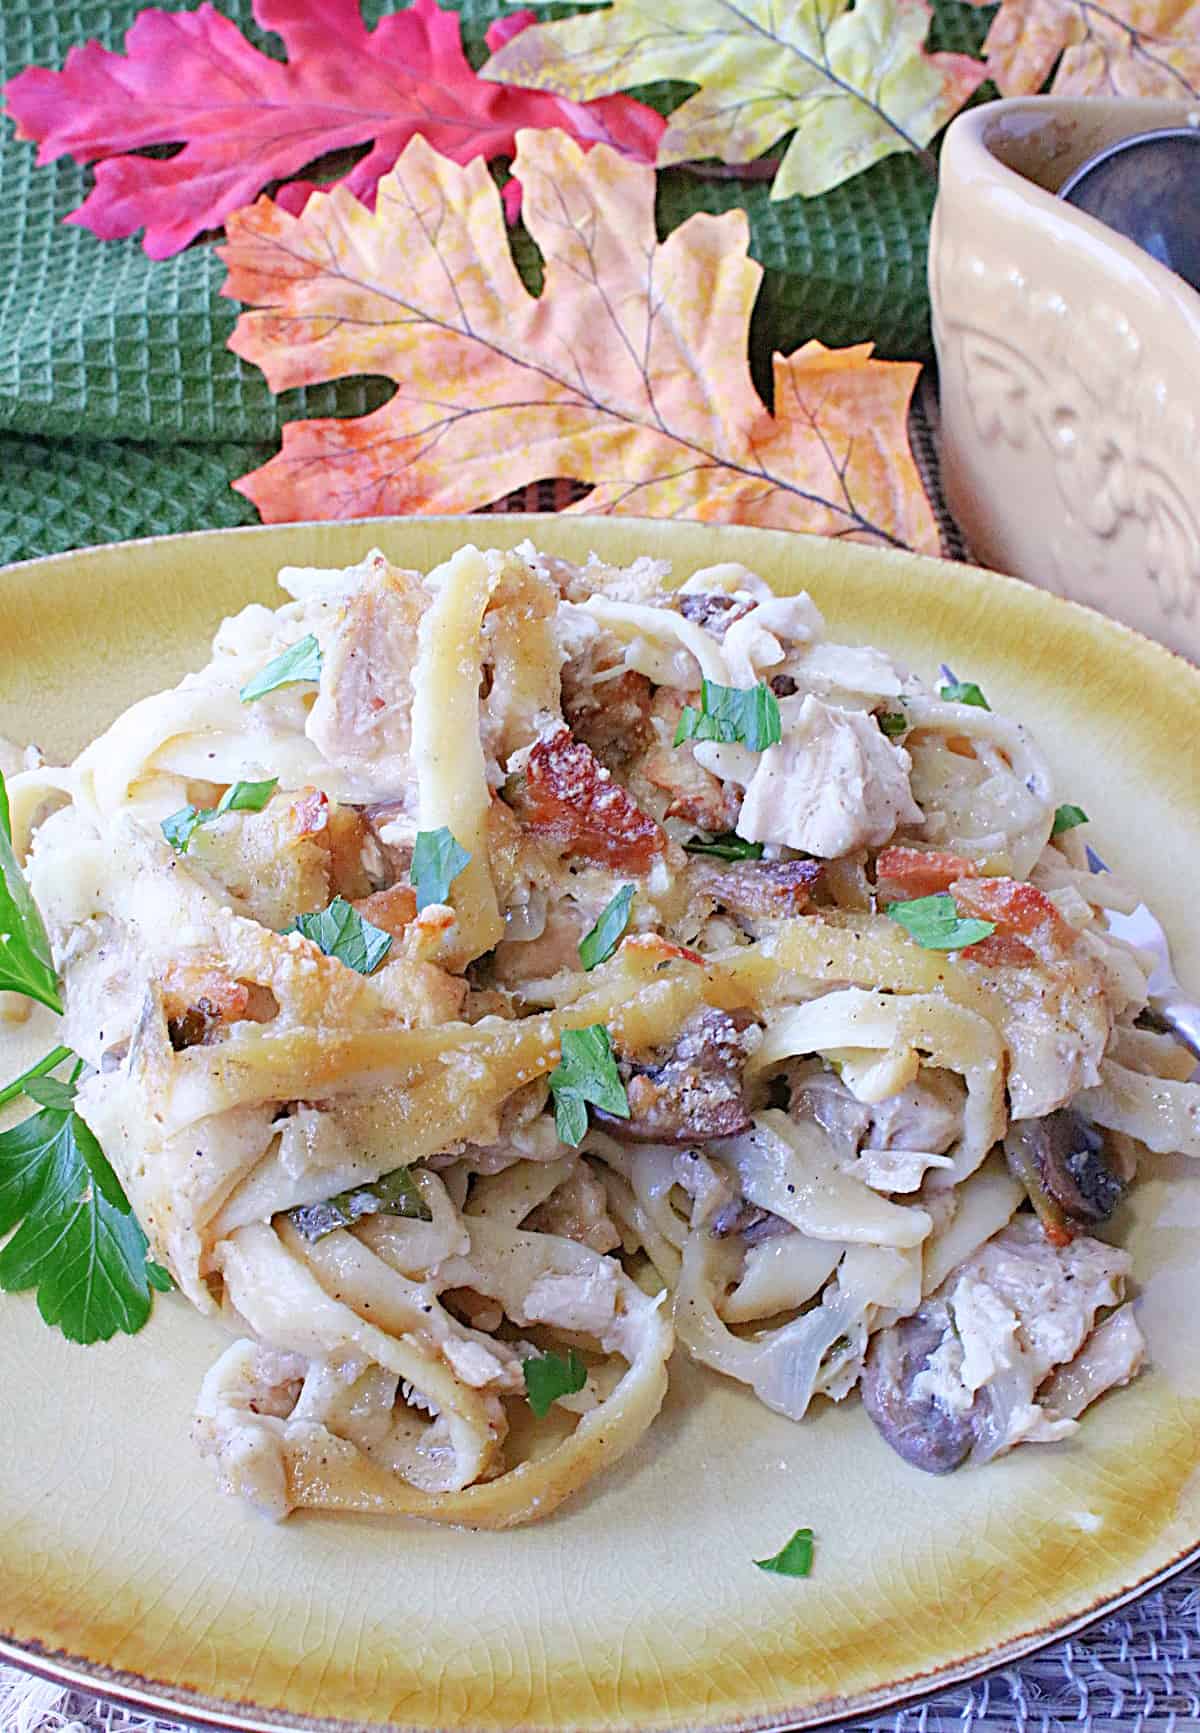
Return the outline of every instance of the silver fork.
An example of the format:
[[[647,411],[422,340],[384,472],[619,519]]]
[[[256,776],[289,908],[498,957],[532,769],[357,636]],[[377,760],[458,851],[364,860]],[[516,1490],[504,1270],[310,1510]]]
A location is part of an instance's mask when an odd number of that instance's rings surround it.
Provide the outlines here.
[[[1200,1003],[1188,996],[1174,975],[1166,935],[1161,925],[1143,902],[1129,915],[1106,909],[1107,927],[1116,937],[1154,956],[1155,962],[1147,987],[1151,1009],[1172,1034],[1200,1059]]]

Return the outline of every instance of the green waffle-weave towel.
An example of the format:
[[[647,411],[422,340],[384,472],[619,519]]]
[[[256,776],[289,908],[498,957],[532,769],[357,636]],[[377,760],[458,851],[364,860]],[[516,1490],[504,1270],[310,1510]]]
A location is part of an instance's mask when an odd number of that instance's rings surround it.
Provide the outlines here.
[[[104,242],[61,219],[86,196],[91,172],[67,160],[36,169],[34,146],[17,141],[6,118],[0,135],[0,563],[106,540],[255,521],[255,512],[228,484],[273,453],[283,421],[303,416],[362,414],[390,394],[384,381],[352,380],[271,397],[259,373],[238,360],[225,346],[238,309],[218,294],[225,272],[209,242],[164,262],[147,260],[137,239]],[[920,358],[929,353],[924,244],[934,185],[914,159],[892,158],[822,198],[771,203],[765,185],[701,180],[676,170],[661,176],[659,212],[664,231],[695,211],[747,207],[755,255],[768,269],[752,332],[759,378],[772,348],[791,349],[813,335],[832,345],[873,338],[884,355]],[[91,37],[116,50],[140,8],[134,0],[0,0],[0,80],[32,64],[59,68],[71,47]],[[988,16],[954,0],[940,0],[932,46],[977,49]],[[468,52],[477,64],[484,58],[483,33],[495,17],[510,10],[501,0],[463,0],[460,10]],[[261,49],[279,53],[277,40],[254,29],[249,0],[215,0]],[[389,7],[378,3],[364,7],[370,22]]]

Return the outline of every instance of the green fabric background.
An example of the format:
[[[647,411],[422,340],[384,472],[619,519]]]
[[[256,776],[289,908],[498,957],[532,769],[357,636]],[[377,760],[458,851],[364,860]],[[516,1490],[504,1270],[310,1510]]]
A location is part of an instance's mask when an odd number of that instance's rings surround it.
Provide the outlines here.
[[[36,169],[34,146],[14,140],[12,122],[0,120],[0,561],[11,561],[98,541],[255,521],[256,514],[228,482],[272,454],[283,421],[310,415],[357,415],[390,395],[386,381],[352,380],[271,397],[258,371],[240,362],[225,346],[238,309],[218,294],[225,270],[207,242],[167,261],[148,261],[136,238],[106,243],[60,219],[86,195],[91,173],[67,161]],[[679,170],[660,176],[659,216],[664,233],[696,210],[748,209],[754,254],[768,271],[753,321],[753,359],[761,384],[771,349],[790,350],[812,335],[834,345],[873,337],[883,355],[921,357],[930,353],[924,255],[934,184],[914,159],[893,157],[822,198],[771,203],[764,184],[700,180]],[[119,50],[139,0],[0,0],[0,81],[31,64],[60,67],[70,47],[90,37]],[[977,51],[990,16],[956,0],[938,0],[932,46]],[[469,54],[479,63],[487,24],[508,8],[501,0],[464,0],[459,7]],[[261,48],[278,53],[278,42],[254,29],[249,0],[216,0]],[[532,279],[538,263],[517,231],[517,260]],[[663,107],[684,92],[663,88],[646,94]],[[369,0],[364,10],[372,21],[389,6]]]

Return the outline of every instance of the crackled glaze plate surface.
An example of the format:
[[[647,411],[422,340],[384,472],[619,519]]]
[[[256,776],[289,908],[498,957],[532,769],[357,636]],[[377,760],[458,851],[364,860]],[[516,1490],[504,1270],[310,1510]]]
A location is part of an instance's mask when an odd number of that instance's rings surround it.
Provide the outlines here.
[[[793,1426],[739,1388],[678,1362],[663,1414],[634,1454],[545,1524],[507,1534],[465,1534],[393,1520],[300,1515],[273,1529],[221,1497],[187,1437],[197,1384],[220,1346],[216,1329],[171,1296],[139,1337],[81,1350],[43,1327],[31,1296],[0,1297],[0,1655],[129,1699],[242,1728],[314,1719],[425,1729],[703,1729],[797,1726],[877,1706],[1015,1655],[1128,1595],[1200,1545],[1200,1168],[1158,1161],[1114,1226],[1133,1252],[1154,1367],[1131,1388],[1105,1399],[1069,1445],[1025,1448],[991,1466],[936,1480],[912,1471],[880,1442],[854,1399]],[[1194,865],[1200,854],[1200,675],[1163,649],[1039,591],[977,571],[776,533],[657,523],[495,517],[234,531],[86,551],[0,572],[0,734],[37,741],[52,759],[72,755],[131,701],[198,666],[218,620],[251,599],[270,600],[281,563],[346,565],[377,543],[397,562],[427,568],[466,540],[508,546],[529,536],[566,557],[668,555],[680,575],[715,560],[740,558],[785,589],[809,588],[842,640],[878,643],[927,675],[944,659],[1035,730],[1057,772],[1059,796],[1089,810],[1095,847],[1139,884],[1170,930],[1181,978],[1200,984]],[[802,1524],[818,1537],[813,1577],[795,1582],[753,1568]],[[54,1040],[41,1012],[17,1037],[0,1036],[0,1076],[10,1076]]]

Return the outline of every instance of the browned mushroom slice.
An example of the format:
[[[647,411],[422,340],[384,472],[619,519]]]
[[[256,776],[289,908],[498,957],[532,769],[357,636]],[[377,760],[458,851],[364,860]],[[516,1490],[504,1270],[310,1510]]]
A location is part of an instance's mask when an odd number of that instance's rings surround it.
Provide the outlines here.
[[[974,1408],[962,1414],[942,1405],[933,1391],[916,1385],[937,1352],[954,1332],[947,1306],[941,1301],[927,1301],[915,1314],[872,1336],[861,1380],[863,1405],[884,1440],[911,1466],[940,1475],[958,1468],[971,1452],[975,1439]]]
[[[1103,1132],[1069,1107],[1037,1119],[1012,1122],[1004,1146],[1009,1169],[1023,1183],[1050,1242],[1065,1245],[1078,1231],[1108,1221],[1124,1193],[1127,1184],[1115,1161]]]
[[[749,599],[736,597],[722,592],[704,593],[677,593],[674,600],[683,617],[722,639],[730,625],[750,612],[756,604]]]
[[[631,1117],[622,1120],[599,1111],[594,1116],[614,1136],[623,1141],[648,1141],[670,1143],[700,1142],[737,1134],[749,1128],[751,1121],[743,1099],[742,1071],[747,1055],[746,1032],[755,1020],[747,1013],[705,1009],[685,1023],[671,1048],[650,1063],[626,1062],[622,1065]]]

